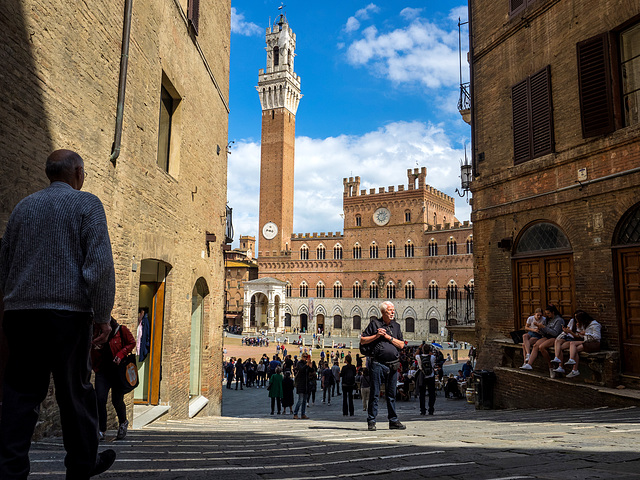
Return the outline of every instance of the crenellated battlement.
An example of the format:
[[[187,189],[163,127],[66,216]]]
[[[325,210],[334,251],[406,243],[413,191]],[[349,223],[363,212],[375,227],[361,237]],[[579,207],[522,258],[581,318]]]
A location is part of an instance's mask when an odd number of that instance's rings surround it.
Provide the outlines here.
[[[342,238],[343,235],[339,232],[327,232],[329,233],[321,232],[319,235],[317,232],[309,233],[296,233],[292,235],[292,239],[321,239],[338,238]]]
[[[458,222],[454,222],[452,226],[450,223],[431,225],[426,226],[425,234],[428,232],[440,231],[457,230],[465,228],[469,228],[473,225],[468,221],[463,221],[462,223]]]

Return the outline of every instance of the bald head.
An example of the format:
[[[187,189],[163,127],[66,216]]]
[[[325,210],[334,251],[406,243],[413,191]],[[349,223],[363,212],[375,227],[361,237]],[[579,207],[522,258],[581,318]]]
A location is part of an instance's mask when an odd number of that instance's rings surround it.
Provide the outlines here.
[[[70,150],[60,149],[51,153],[47,159],[45,171],[47,176],[51,182],[60,181],[68,184],[77,190],[81,190],[84,180],[84,163],[82,158],[77,153]]]

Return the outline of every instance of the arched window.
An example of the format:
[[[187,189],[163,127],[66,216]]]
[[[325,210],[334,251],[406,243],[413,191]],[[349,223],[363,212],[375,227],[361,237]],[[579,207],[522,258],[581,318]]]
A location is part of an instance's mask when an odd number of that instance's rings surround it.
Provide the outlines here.
[[[376,282],[375,281],[371,283],[369,289],[369,294],[370,298],[378,298],[378,286]]]
[[[404,247],[405,249],[405,257],[414,257],[414,246],[410,239],[408,240]]]
[[[341,286],[340,282],[336,282],[333,286],[333,297],[336,298],[342,298],[342,284]]]
[[[429,285],[429,299],[438,299],[438,286],[434,279],[432,280]]]
[[[438,324],[438,320],[434,318],[430,318],[432,319],[429,319],[429,333],[432,334],[437,334],[439,333]]]
[[[300,296],[301,298],[305,298],[308,297],[308,287],[307,283],[303,281],[300,285],[299,292],[300,290]]]
[[[285,327],[291,327],[291,314],[289,313],[285,313]]]
[[[450,299],[454,299],[457,298],[458,293],[458,289],[457,284],[452,279],[447,286],[446,297],[446,298]]]
[[[333,249],[334,260],[335,259],[342,259],[343,257],[343,250],[341,245],[340,244],[336,244]]]
[[[435,239],[432,238],[429,243],[428,248],[428,255],[431,256],[437,256],[438,254],[438,245]]]
[[[391,241],[390,240],[386,247],[387,251],[387,257],[390,258],[395,258],[396,256],[396,249],[395,244]]]
[[[355,223],[356,227],[360,227],[362,222],[361,221],[361,215],[357,214],[355,217]]]
[[[292,287],[290,283],[288,281],[285,287],[286,296],[290,298],[292,295]]]
[[[386,289],[386,291],[387,297],[385,298],[394,299],[396,298],[396,286],[391,281],[387,284]]]
[[[353,248],[353,258],[356,259],[360,259],[362,258],[361,247],[358,243],[356,243]]]
[[[324,286],[323,282],[318,282],[318,283],[316,286],[316,297],[319,298],[324,298],[325,296],[325,284]]]
[[[410,210],[405,210],[405,223],[409,223],[411,220],[411,214]]]
[[[407,317],[405,321],[405,331],[408,333],[414,333],[415,331],[415,319],[412,317]]]
[[[324,245],[321,244],[317,247],[316,252],[318,261],[319,260],[325,260],[326,249],[325,249]]]
[[[469,254],[473,254],[473,237],[471,236],[470,235],[466,241],[466,253]]]
[[[575,303],[575,290],[573,270],[573,256],[568,238],[557,226],[549,222],[539,222],[531,225],[523,231],[516,241],[514,257],[515,262],[513,271],[517,308],[514,322],[517,329],[522,328],[528,317],[535,309],[550,303],[555,304],[564,318],[568,320],[577,307]]]
[[[308,260],[309,258],[309,250],[306,244],[300,248],[300,259],[303,260]]]
[[[353,320],[353,329],[356,330],[361,330],[361,316],[359,315],[354,315]]]
[[[375,259],[379,258],[378,257],[378,247],[376,243],[374,241],[370,246],[370,258]]]
[[[273,50],[273,62],[274,66],[278,66],[279,64],[279,47],[277,46],[275,46]]]
[[[457,245],[456,240],[452,237],[451,236],[449,240],[447,243],[447,255],[456,255],[457,251]]]
[[[358,283],[360,282],[355,282],[355,283],[352,288],[353,288],[353,298],[361,298],[361,285]]]
[[[405,298],[408,299],[415,299],[415,288],[414,284],[410,281],[405,284]]]
[[[333,327],[336,329],[342,329],[342,316],[340,315],[334,315],[333,323]]]

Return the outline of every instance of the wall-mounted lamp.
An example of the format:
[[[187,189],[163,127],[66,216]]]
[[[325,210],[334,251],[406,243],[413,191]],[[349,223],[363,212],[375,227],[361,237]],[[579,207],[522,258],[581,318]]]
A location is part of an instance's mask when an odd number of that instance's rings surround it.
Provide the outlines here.
[[[472,176],[472,165],[468,161],[466,153],[466,144],[465,146],[465,158],[463,163],[461,160],[461,167],[460,165],[461,175],[461,183],[462,193],[457,189],[455,190],[457,194],[461,197],[465,197],[468,204],[468,194],[470,189],[470,185],[473,179]]]

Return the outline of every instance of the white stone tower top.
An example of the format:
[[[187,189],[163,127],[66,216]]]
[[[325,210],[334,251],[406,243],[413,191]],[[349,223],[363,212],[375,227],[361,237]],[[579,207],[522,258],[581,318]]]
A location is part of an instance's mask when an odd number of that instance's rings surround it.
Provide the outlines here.
[[[256,88],[259,93],[262,111],[278,108],[285,108],[295,115],[298,107],[299,101],[302,96],[300,92],[300,77],[295,75],[294,66],[296,36],[290,28],[285,16],[281,13],[272,26],[266,29],[266,38],[267,64],[266,73],[263,68],[259,70],[259,82]]]

